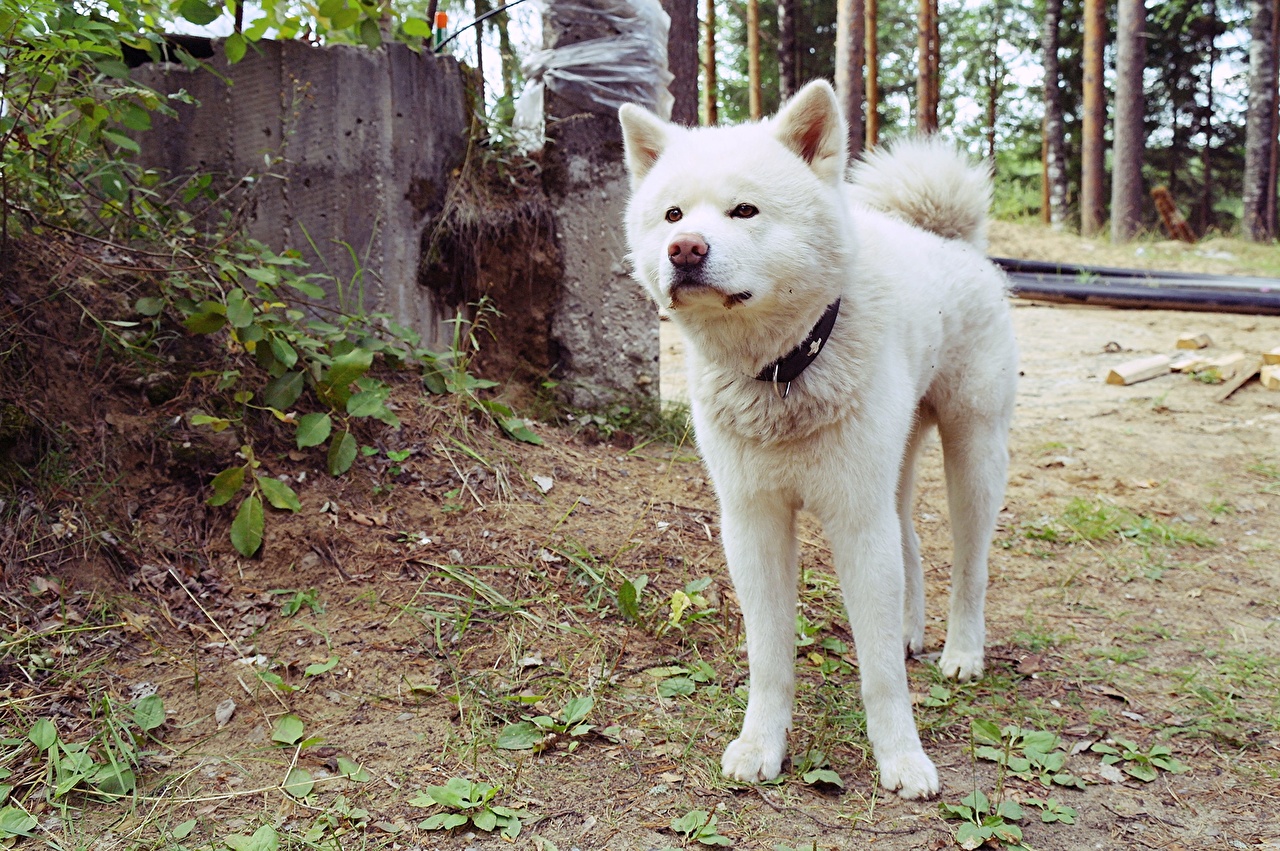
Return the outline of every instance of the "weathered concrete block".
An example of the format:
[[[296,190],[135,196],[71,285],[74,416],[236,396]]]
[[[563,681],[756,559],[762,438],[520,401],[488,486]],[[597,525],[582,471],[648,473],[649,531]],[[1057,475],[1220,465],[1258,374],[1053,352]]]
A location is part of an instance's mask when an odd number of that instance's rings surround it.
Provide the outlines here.
[[[549,86],[545,95],[546,143],[544,150],[544,184],[556,219],[556,235],[565,271],[552,331],[559,348],[561,370],[570,402],[586,407],[600,406],[622,393],[657,397],[660,349],[658,312],[628,274],[623,219],[629,191],[616,106],[568,98]],[[557,49],[589,40],[618,37],[632,22],[626,16],[636,14],[633,5],[619,0],[585,0],[572,4],[549,4],[544,20],[545,48]],[[599,6],[599,15],[584,14],[582,9]]]
[[[210,62],[216,74],[172,64],[140,66],[133,73],[137,80],[167,94],[184,89],[200,101],[198,106],[178,104],[176,119],[159,119],[142,140],[142,164],[179,174],[193,170],[214,173],[225,188],[252,174],[260,176],[247,192],[249,234],[278,249],[293,248],[339,283],[327,297],[331,306],[389,313],[396,321],[418,330],[429,344],[441,345],[450,331],[417,278],[422,231],[442,207],[451,172],[461,164],[467,146],[468,120],[463,73],[453,58],[418,53],[394,43],[376,51],[347,46],[315,47],[299,42],[263,42],[257,43],[241,63],[228,66],[218,45]]]

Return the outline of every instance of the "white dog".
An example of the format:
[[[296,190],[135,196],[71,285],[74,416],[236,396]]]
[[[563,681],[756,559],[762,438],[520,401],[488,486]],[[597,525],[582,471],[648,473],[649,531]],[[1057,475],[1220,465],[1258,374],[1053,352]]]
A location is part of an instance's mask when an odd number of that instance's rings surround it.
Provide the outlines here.
[[[745,620],[750,676],[749,700],[741,733],[722,755],[724,774],[746,782],[773,778],[780,772],[792,719],[797,573],[796,512],[803,507],[818,516],[830,541],[859,660],[868,731],[883,786],[909,799],[934,795],[940,789],[936,769],[921,747],[911,708],[903,654],[924,649],[923,574],[911,513],[915,457],[930,427],[937,426],[943,448],[955,553],[948,630],[939,666],[946,675],[963,680],[982,673],[987,555],[1007,472],[1007,441],[1018,365],[1002,274],[983,257],[991,178],[941,141],[914,140],[866,157],[846,183],[846,129],[832,89],[823,81],[807,85],[769,121],[728,128],[689,129],[671,125],[632,105],[619,112],[632,188],[626,228],[637,279],[684,333],[695,433],[720,500],[725,555]]]

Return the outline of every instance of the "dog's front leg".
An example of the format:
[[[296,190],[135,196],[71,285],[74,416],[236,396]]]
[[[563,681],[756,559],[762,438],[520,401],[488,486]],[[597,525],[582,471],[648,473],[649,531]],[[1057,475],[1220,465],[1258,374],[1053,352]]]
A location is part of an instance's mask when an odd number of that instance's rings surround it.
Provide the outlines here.
[[[725,749],[721,768],[728,777],[749,782],[772,779],[779,774],[786,749],[794,696],[795,614],[797,591],[797,546],[795,536],[795,508],[779,494],[757,492],[742,500],[725,500],[722,509],[722,536],[731,577],[741,606],[745,626],[750,676],[748,704],[740,736]]]
[[[935,767],[923,751],[914,722],[901,643],[904,593],[903,559],[897,518],[891,509],[867,515],[859,505],[827,527],[856,646],[869,736],[878,767],[881,785],[907,799],[929,797],[937,793],[940,785]]]

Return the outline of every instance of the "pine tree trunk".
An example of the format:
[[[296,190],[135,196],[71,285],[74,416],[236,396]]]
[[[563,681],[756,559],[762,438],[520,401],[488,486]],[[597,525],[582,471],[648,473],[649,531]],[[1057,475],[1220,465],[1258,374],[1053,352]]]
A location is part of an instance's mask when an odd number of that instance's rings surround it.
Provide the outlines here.
[[[699,31],[698,7],[695,0],[663,0],[663,6],[671,19],[668,40],[668,68],[673,78],[668,88],[673,98],[671,121],[686,126],[698,125],[699,105]]]
[[[1111,196],[1111,239],[1117,243],[1131,240],[1141,227],[1141,215],[1144,196],[1142,182],[1142,165],[1145,147],[1143,80],[1145,61],[1145,44],[1143,33],[1145,18],[1144,0],[1119,0],[1118,6],[1112,177]]]
[[[1280,169],[1280,139],[1276,138],[1280,130],[1280,112],[1272,111],[1272,127],[1270,135],[1270,143],[1269,174],[1267,182],[1267,221],[1268,231],[1274,235],[1280,232],[1280,224],[1277,220],[1277,186]],[[1280,0],[1275,0],[1273,5],[1272,24],[1272,43],[1280,51]],[[1277,59],[1277,75],[1276,84],[1280,88],[1280,55]]]
[[[1201,166],[1202,178],[1201,195],[1196,214],[1196,232],[1203,235],[1208,232],[1213,220],[1213,144],[1214,89],[1213,82],[1218,54],[1215,37],[1211,37],[1204,80],[1205,102],[1201,115],[1200,127],[1204,142],[1201,154]],[[1218,15],[1217,0],[1210,0],[1208,15],[1216,24]]]
[[[749,117],[753,120],[759,120],[762,115],[759,28],[759,0],[747,0],[747,32]]]
[[[837,94],[847,124],[849,156],[854,158],[861,153],[864,141],[865,127],[863,118],[864,84],[863,68],[865,45],[865,10],[862,0],[837,0],[835,78]]]
[[[1105,90],[1103,75],[1103,59],[1106,32],[1104,0],[1084,0],[1084,38],[1082,159],[1081,168],[1081,233],[1085,236],[1095,236],[1101,230],[1104,215],[1103,206],[1104,161]]]
[[[1063,0],[1045,0],[1045,19],[1042,40],[1044,74],[1043,171],[1044,175],[1045,219],[1054,230],[1063,231],[1068,217],[1065,157],[1064,125],[1061,104],[1061,86],[1059,64],[1060,23]]]
[[[778,20],[779,42],[778,50],[779,64],[779,86],[781,98],[786,99],[797,91],[798,73],[796,47],[797,0],[778,0]]]
[[[493,20],[498,33],[502,86],[501,97],[496,114],[499,123],[508,127],[514,119],[514,102],[518,83],[519,65],[512,46],[509,29],[509,14],[504,12],[494,16]]]
[[[917,132],[930,133],[937,130],[937,108],[938,104],[937,89],[938,60],[937,53],[937,0],[919,0],[918,14],[917,107]]]
[[[703,94],[703,121],[708,127],[718,124],[718,101],[715,44],[716,39],[715,30],[715,0],[705,0],[703,58],[704,83]]]
[[[864,149],[871,149],[877,144],[879,131],[878,32],[878,0],[865,0],[866,104],[865,119],[866,123],[865,142]]]
[[[985,59],[985,86],[987,95],[985,133],[987,145],[986,157],[994,170],[996,161],[996,130],[999,102],[1003,81],[1003,66],[998,53],[998,34],[1000,23],[998,7],[992,4],[993,25]]]
[[[1267,214],[1270,147],[1275,144],[1273,117],[1276,112],[1276,50],[1272,38],[1275,9],[1272,0],[1251,0],[1249,5],[1252,16],[1249,52],[1249,88],[1246,121],[1246,144],[1243,189],[1243,236],[1255,242],[1268,241],[1275,237],[1268,227]]]

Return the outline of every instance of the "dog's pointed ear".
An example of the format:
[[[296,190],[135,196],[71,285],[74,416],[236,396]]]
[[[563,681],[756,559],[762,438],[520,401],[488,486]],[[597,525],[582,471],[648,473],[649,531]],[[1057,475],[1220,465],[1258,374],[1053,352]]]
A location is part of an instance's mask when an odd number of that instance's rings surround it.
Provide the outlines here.
[[[815,80],[805,86],[783,106],[774,120],[775,132],[779,140],[803,159],[820,178],[833,183],[843,179],[847,156],[847,131],[835,93],[826,80]]]
[[[619,111],[619,119],[621,123],[626,163],[633,185],[638,184],[657,161],[668,142],[668,125],[652,113],[634,104],[624,104]]]

